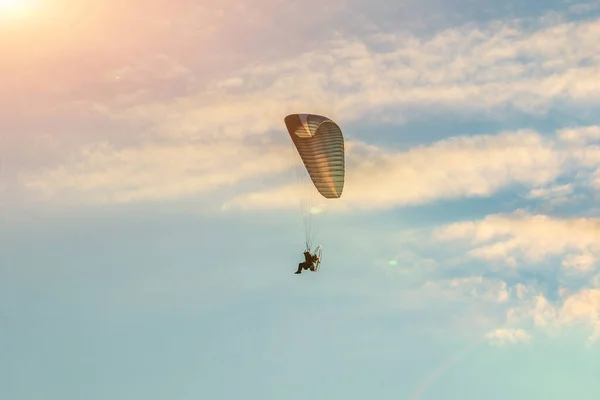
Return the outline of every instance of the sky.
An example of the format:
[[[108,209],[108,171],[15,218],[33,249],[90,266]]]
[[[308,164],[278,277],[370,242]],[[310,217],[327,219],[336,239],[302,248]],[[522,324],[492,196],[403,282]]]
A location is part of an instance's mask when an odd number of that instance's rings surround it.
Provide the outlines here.
[[[0,398],[13,400],[304,399],[598,399],[600,395],[600,106],[600,1],[347,0],[255,0],[251,2],[168,0],[0,0]],[[294,170],[298,165],[283,118],[290,113],[324,114],[342,127],[346,148],[346,179],[342,198],[330,201],[314,243],[323,245],[323,262],[318,273],[292,274],[303,259],[304,233]]]

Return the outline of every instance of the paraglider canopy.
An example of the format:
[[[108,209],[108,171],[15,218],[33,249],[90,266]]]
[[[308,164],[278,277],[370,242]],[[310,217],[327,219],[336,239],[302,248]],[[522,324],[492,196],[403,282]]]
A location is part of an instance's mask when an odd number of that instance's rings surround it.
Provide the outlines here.
[[[297,154],[296,176],[299,184],[300,203],[304,221],[306,248],[309,252],[312,247],[312,242],[320,226],[321,219],[327,211],[327,203],[331,200],[340,198],[343,191],[345,175],[344,140],[340,127],[330,119],[324,116],[312,114],[290,114],[284,120]]]
[[[342,195],[345,176],[344,147],[344,140],[341,130],[337,124],[327,117],[311,114],[292,114],[285,117],[285,123],[291,138],[315,187],[322,196],[329,199],[338,198]]]

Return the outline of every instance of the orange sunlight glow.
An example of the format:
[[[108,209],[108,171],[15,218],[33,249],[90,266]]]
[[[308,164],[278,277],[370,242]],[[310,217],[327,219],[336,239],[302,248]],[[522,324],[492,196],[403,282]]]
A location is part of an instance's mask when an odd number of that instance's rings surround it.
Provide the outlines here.
[[[32,4],[31,0],[0,0],[0,17],[6,18],[23,16],[29,12]]]

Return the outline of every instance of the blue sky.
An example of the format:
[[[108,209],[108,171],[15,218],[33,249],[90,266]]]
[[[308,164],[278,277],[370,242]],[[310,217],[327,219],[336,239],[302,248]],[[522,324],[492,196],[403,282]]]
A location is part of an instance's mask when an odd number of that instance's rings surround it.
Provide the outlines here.
[[[359,399],[596,399],[600,397],[600,218],[597,203],[600,186],[600,41],[600,2],[511,2],[436,0],[403,2],[336,0],[330,2],[257,0],[252,6],[228,0],[218,3],[94,0],[80,2],[32,0],[0,2],[0,53],[11,55],[0,63],[1,204],[0,225],[0,398],[5,399]],[[331,203],[315,242],[324,245],[324,262],[320,273],[292,274],[302,258],[304,232],[294,190],[293,151],[283,118],[298,111],[327,115],[342,127],[347,144],[346,182],[342,198]]]

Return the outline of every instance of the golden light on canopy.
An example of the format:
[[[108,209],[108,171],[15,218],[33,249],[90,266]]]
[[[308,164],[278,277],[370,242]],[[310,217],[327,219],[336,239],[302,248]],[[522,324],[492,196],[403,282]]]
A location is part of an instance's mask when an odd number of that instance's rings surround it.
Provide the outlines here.
[[[345,176],[344,141],[341,130],[337,124],[327,117],[311,114],[290,114],[285,119],[285,123],[291,138],[317,190],[326,198],[339,198],[342,194]]]
[[[296,171],[302,192],[300,200],[305,229],[306,250],[310,250],[312,246],[312,241],[318,230],[318,224],[327,208],[327,200],[340,198],[344,189],[345,171],[344,139],[340,127],[333,121],[327,117],[313,114],[292,114],[285,117],[284,121],[297,153],[300,157],[300,163]],[[304,182],[307,171],[310,182]]]

